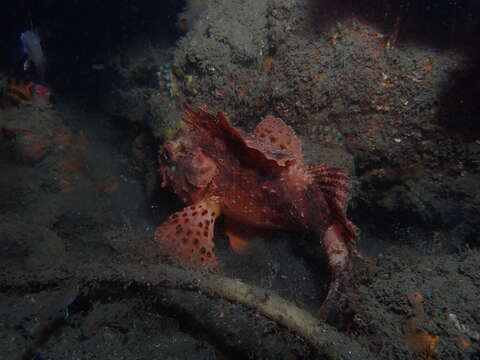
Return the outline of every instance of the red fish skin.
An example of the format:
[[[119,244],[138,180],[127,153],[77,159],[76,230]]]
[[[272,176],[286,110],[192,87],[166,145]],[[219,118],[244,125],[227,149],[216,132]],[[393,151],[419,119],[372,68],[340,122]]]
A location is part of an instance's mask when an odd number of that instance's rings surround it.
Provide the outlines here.
[[[222,214],[246,225],[272,229],[285,229],[296,230],[301,228],[296,221],[289,221],[291,216],[290,202],[281,200],[286,191],[278,178],[272,178],[266,174],[261,174],[254,168],[245,163],[229,150],[225,143],[212,138],[207,134],[200,134],[196,132],[180,143],[185,154],[179,155],[186,158],[181,160],[177,158],[175,171],[171,172],[171,167],[166,167],[167,177],[175,193],[180,196],[186,204],[195,203],[200,199],[212,195],[218,196],[222,210]],[[198,174],[194,179],[191,167],[187,169],[191,159],[195,157],[196,150],[186,150],[202,148],[202,165],[197,164],[197,168],[208,167],[207,162],[213,161],[217,169],[209,171],[216,174],[211,183],[200,186],[193,185],[200,176],[204,177],[205,173]],[[214,189],[213,191],[206,191],[207,188]],[[165,147],[172,147],[168,143]]]
[[[326,317],[334,304],[341,284],[349,268],[357,234],[355,226],[346,218],[346,204],[350,187],[350,180],[342,169],[331,169],[324,165],[313,167],[304,163],[300,156],[283,152],[272,156],[262,149],[261,142],[254,138],[243,134],[231,126],[223,114],[212,115],[202,108],[197,112],[186,106],[185,127],[180,130],[176,137],[165,144],[160,156],[160,171],[162,178],[162,185],[171,188],[187,206],[215,196],[222,215],[242,225],[258,228],[306,231],[313,234],[321,243],[325,251],[331,270],[332,277],[329,291],[320,310],[321,317]],[[265,149],[271,149],[273,145],[269,144]]]

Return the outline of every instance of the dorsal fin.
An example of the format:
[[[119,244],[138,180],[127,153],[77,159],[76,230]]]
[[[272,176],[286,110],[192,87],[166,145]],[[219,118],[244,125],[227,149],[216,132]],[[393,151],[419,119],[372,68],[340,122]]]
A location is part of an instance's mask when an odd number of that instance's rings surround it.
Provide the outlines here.
[[[226,115],[220,111],[216,116],[209,112],[203,107],[198,107],[198,112],[193,110],[189,105],[184,104],[186,118],[183,119],[186,123],[194,128],[204,131],[209,135],[224,141],[225,143],[239,159],[244,161],[257,168],[272,173],[276,173],[282,165],[275,159],[267,154],[261,146],[257,146],[246,136],[240,131],[232,126]]]
[[[215,115],[207,111],[205,107],[198,107],[198,112],[193,110],[190,106],[184,103],[184,109],[186,117],[184,119],[185,122],[193,127],[202,129],[206,131],[211,135],[225,140],[229,140],[240,144],[244,143],[244,137],[241,132],[232,126],[224,113],[220,112]]]
[[[258,124],[253,133],[253,136],[265,144],[265,151],[275,151],[284,155],[289,158],[301,159],[303,156],[301,143],[295,134],[294,130],[289,126],[284,123],[281,119],[268,115]]]

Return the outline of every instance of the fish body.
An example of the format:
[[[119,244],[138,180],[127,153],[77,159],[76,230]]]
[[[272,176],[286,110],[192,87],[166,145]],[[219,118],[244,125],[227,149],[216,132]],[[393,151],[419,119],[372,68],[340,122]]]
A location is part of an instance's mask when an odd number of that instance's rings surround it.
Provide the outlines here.
[[[221,215],[225,217],[226,231],[233,249],[240,253],[244,252],[246,242],[244,228],[279,229],[310,232],[323,246],[331,268],[332,278],[329,291],[320,310],[325,316],[335,300],[338,288],[349,267],[357,235],[356,227],[345,217],[351,182],[344,169],[331,168],[323,164],[311,166],[304,163],[301,143],[291,128],[281,120],[270,116],[265,117],[251,135],[246,135],[232,126],[224,113],[212,114],[201,107],[196,111],[185,104],[185,126],[170,140],[166,142],[160,153],[160,171],[163,186],[168,187],[186,204],[186,208],[174,214],[156,230],[156,238],[169,255],[200,266],[216,266],[217,262],[214,252],[213,229],[216,218]]]
[[[32,30],[28,30],[20,34],[20,39],[23,49],[23,50],[27,57],[27,59],[24,63],[24,70],[28,70],[30,68],[30,64],[34,64],[37,73],[41,80],[44,80],[45,78],[47,68],[47,64],[44,52],[42,46],[40,37],[37,32]]]

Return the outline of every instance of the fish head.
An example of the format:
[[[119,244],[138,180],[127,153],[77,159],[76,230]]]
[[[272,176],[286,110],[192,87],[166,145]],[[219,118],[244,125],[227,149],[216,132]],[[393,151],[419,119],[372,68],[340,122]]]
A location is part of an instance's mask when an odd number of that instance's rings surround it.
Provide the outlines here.
[[[194,203],[210,194],[215,187],[214,180],[218,172],[218,168],[214,160],[203,151],[195,142],[195,136],[186,136],[178,139],[167,141],[160,153],[159,161],[160,163],[160,172],[162,179],[162,187],[168,186],[186,203]]]

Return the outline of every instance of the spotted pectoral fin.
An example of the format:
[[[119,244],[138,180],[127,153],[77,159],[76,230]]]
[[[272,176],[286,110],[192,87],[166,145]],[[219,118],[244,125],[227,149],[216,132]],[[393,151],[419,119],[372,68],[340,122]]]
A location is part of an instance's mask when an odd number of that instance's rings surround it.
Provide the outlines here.
[[[218,203],[215,199],[208,199],[186,208],[173,214],[170,218],[157,228],[155,235],[155,239],[160,243],[163,250],[173,258],[198,266],[214,266],[218,264],[214,253],[214,245],[213,240],[215,219],[219,216],[220,210]]]

